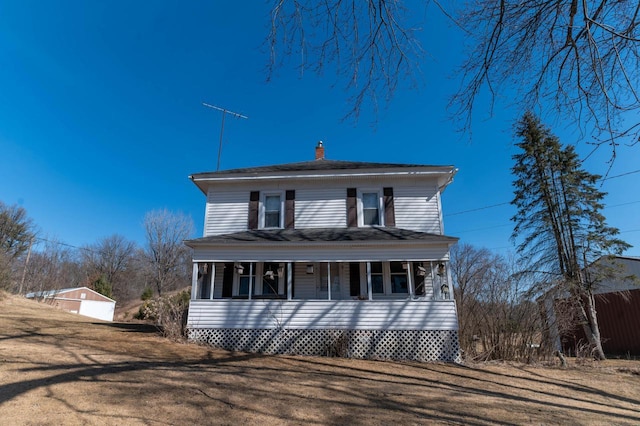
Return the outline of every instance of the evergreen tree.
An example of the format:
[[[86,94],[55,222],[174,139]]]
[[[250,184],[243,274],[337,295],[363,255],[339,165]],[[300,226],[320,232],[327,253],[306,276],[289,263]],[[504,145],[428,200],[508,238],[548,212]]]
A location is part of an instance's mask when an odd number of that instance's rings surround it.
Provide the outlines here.
[[[112,286],[105,276],[105,275],[101,274],[100,276],[95,279],[92,283],[93,290],[107,297],[112,298]]]
[[[518,123],[516,133],[521,141],[516,145],[523,151],[513,156],[515,164],[512,170],[515,177],[513,203],[518,211],[512,219],[515,223],[512,239],[522,238],[516,250],[532,265],[532,271],[542,273],[546,278],[543,282],[548,285],[563,285],[577,311],[579,321],[591,346],[596,359],[605,359],[601,343],[593,294],[593,284],[583,272],[596,258],[606,254],[620,254],[631,246],[616,237],[620,231],[607,225],[605,218],[600,212],[603,207],[602,200],[606,194],[597,188],[596,184],[600,177],[583,170],[581,162],[572,146],[563,147],[557,138],[532,113],[526,113]]]

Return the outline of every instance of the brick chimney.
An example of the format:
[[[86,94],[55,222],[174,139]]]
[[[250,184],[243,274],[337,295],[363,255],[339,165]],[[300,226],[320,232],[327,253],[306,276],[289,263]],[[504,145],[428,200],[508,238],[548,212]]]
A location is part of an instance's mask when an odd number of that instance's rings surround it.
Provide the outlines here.
[[[324,159],[325,155],[325,151],[324,149],[323,142],[321,141],[319,141],[315,149],[315,159],[317,160]]]

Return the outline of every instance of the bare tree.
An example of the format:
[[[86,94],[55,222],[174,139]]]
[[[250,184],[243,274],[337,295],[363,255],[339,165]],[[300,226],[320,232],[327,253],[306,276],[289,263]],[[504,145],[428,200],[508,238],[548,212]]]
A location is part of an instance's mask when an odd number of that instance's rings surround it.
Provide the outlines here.
[[[165,209],[152,211],[146,214],[144,221],[144,226],[146,233],[146,239],[145,256],[147,264],[150,282],[154,285],[159,295],[164,291],[189,284],[189,271],[186,267],[186,260],[191,253],[183,243],[193,232],[193,222],[191,218],[180,213],[173,213]]]
[[[132,261],[136,248],[136,244],[119,235],[112,235],[84,248],[82,255],[88,275],[93,281],[101,274],[111,286],[115,297],[118,298],[122,297],[126,298],[129,296],[126,271],[132,266]]]
[[[479,298],[488,276],[497,259],[493,254],[486,249],[479,249],[465,243],[452,246],[450,266],[455,289],[454,294],[458,310],[459,326],[460,332],[459,337],[461,346],[465,352],[472,357],[477,356],[476,342],[482,332],[482,323],[481,319],[484,308],[480,302]]]
[[[453,247],[451,251],[451,270],[455,289],[454,293],[458,309],[460,343],[468,359],[482,360],[493,359],[530,361],[533,351],[533,346],[540,343],[542,334],[539,312],[537,305],[528,298],[528,284],[518,272],[518,264],[512,259],[507,259],[484,248],[477,248],[467,244],[462,244]]]
[[[31,219],[28,217],[25,209],[16,205],[8,206],[0,201],[0,249],[11,261],[26,252],[35,233],[35,227]]]
[[[41,291],[56,290],[75,287],[82,285],[86,279],[80,266],[75,251],[53,240],[46,240],[39,250],[33,252],[25,275],[25,291]]]
[[[466,3],[453,13],[447,12],[438,0],[433,3],[464,32],[471,50],[461,66],[461,88],[452,98],[451,105],[454,118],[464,130],[469,130],[475,105],[485,88],[493,100],[506,94],[523,110],[531,110],[540,105],[548,112],[568,118],[586,131],[593,127],[598,144],[609,143],[614,157],[619,140],[637,141],[640,134],[640,121],[628,113],[640,111],[640,97],[637,89],[640,85],[640,6],[637,1],[619,0],[480,0]],[[409,11],[400,0],[322,0],[275,0],[271,12],[271,29],[268,40],[271,51],[269,76],[281,62],[280,55],[298,57],[301,72],[309,68],[321,74],[330,64],[344,80],[351,95],[352,114],[357,116],[365,98],[371,99],[375,108],[379,97],[389,100],[401,80],[417,78],[423,51],[416,38],[417,29],[410,27],[409,19],[419,6],[413,5]]]
[[[11,288],[18,275],[16,267],[18,259],[27,251],[33,242],[36,233],[35,226],[24,208],[14,205],[8,206],[0,201],[0,288],[6,289]]]

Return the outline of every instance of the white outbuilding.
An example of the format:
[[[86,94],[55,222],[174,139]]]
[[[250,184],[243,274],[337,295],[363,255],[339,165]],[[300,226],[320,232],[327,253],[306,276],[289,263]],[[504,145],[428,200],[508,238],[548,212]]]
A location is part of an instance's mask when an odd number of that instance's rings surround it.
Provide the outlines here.
[[[97,292],[86,287],[71,288],[27,293],[26,298],[41,300],[53,306],[68,312],[78,314],[105,321],[113,321],[116,301]]]

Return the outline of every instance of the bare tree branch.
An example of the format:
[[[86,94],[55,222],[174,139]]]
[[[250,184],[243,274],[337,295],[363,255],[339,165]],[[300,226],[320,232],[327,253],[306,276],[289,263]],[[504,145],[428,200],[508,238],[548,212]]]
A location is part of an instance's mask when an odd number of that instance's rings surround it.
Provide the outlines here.
[[[365,102],[369,101],[373,110],[377,111],[378,100],[390,101],[400,81],[407,80],[414,84],[420,71],[419,64],[423,51],[415,36],[416,29],[410,27],[406,24],[409,15],[401,0],[324,0],[320,1],[306,0],[277,0],[272,7],[270,32],[267,38],[270,50],[270,60],[268,68],[268,79],[272,78],[283,57],[300,55],[299,68],[301,76],[308,68],[320,75],[329,67],[336,72],[337,77],[345,82],[345,88],[349,94],[349,104],[351,108],[344,118],[358,118]]]
[[[596,145],[609,145],[614,158],[620,141],[627,140],[632,144],[637,142],[640,135],[640,123],[628,113],[640,111],[640,100],[637,90],[640,80],[640,33],[638,29],[640,9],[638,2],[619,0],[480,0],[461,11],[461,21],[474,37],[470,44],[474,47],[460,70],[462,85],[450,104],[455,117],[463,116],[462,130],[470,130],[475,105],[482,88],[488,89],[492,102],[507,90],[515,91],[519,99],[515,102],[524,110],[534,109],[550,102],[550,106],[542,109],[578,123],[584,133],[593,128]]]

